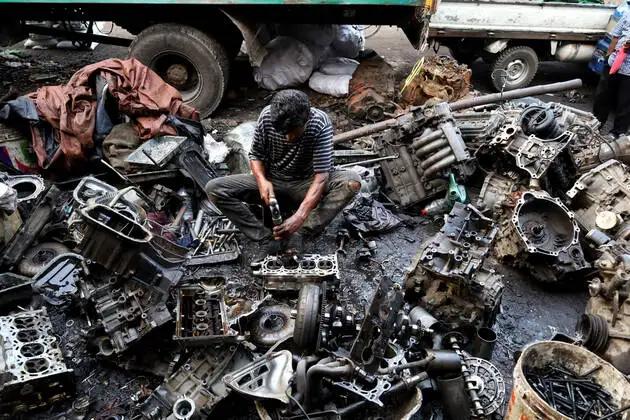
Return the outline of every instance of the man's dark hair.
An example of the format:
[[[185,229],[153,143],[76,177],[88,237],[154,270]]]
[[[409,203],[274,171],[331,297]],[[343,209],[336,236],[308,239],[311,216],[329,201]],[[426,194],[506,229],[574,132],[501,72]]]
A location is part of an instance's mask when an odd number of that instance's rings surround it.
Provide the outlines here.
[[[282,134],[286,134],[294,129],[305,126],[310,114],[310,103],[307,95],[299,90],[289,89],[280,91],[274,95],[270,105],[270,116],[271,122],[275,130]]]

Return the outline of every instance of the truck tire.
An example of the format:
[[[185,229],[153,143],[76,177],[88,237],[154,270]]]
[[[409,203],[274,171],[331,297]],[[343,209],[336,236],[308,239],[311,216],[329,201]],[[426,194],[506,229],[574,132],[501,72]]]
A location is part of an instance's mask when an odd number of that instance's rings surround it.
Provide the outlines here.
[[[491,80],[493,85],[497,91],[506,90],[511,90],[528,86],[533,79],[537,71],[539,62],[537,54],[532,48],[524,46],[515,46],[505,50],[498,55],[491,66]],[[504,82],[506,86],[503,88]]]
[[[197,109],[203,118],[207,117],[219,106],[227,86],[229,71],[229,62],[224,47],[208,34],[194,27],[173,23],[153,25],[142,31],[131,44],[129,54],[151,68],[168,83],[180,91],[185,103]]]
[[[461,64],[464,64],[470,66],[480,56],[476,52],[470,49],[453,47],[450,48],[451,54],[455,60]]]
[[[297,312],[293,337],[295,345],[300,349],[307,350],[313,350],[317,341],[319,328],[319,314],[321,301],[320,294],[320,289],[319,285],[306,283],[302,287],[300,291],[297,306]]]

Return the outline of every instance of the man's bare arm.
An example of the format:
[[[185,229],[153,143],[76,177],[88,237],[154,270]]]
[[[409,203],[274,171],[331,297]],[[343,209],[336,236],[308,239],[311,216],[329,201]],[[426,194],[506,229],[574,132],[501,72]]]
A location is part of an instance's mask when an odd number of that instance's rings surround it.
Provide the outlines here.
[[[281,239],[290,235],[298,231],[310,214],[312,210],[316,208],[324,194],[329,177],[329,173],[316,173],[307,193],[300,206],[293,216],[289,218],[282,224],[274,228],[274,237],[277,239]]]
[[[607,56],[609,56],[615,51],[617,43],[618,43],[619,37],[613,37],[611,41],[607,52]]]
[[[261,198],[265,205],[269,205],[269,201],[271,197],[275,196],[272,183],[266,178],[264,163],[259,160],[250,160],[250,167],[255,178],[258,186]]]

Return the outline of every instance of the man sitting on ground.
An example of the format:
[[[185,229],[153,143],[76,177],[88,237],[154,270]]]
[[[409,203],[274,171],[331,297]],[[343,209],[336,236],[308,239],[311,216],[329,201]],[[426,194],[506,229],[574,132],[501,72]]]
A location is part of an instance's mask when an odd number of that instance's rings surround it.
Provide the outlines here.
[[[360,189],[360,177],[352,171],[333,169],[333,128],[327,113],[310,106],[308,95],[296,90],[283,90],[274,95],[270,105],[264,108],[259,117],[249,157],[252,174],[232,175],[211,180],[205,188],[210,199],[248,238],[261,243],[261,251],[268,254],[278,253],[282,246],[288,252],[298,253],[302,251],[303,237],[320,233],[354,197]],[[256,218],[245,203],[258,193],[265,206],[277,195],[290,198],[299,206],[293,214],[272,230],[266,228],[260,220]]]

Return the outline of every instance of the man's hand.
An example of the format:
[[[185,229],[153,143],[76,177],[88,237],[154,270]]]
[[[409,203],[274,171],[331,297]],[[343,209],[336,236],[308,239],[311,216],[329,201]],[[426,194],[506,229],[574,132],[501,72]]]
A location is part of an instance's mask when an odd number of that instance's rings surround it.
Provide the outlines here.
[[[261,199],[266,206],[270,205],[269,204],[270,198],[275,196],[273,186],[271,182],[266,178],[265,171],[264,162],[257,160],[250,160],[250,167],[255,178],[257,183]]]
[[[273,186],[271,182],[265,179],[266,180],[260,180],[258,184],[260,195],[262,200],[265,205],[269,206],[271,197],[275,197]]]
[[[274,239],[279,240],[285,239],[299,230],[302,226],[305,220],[300,214],[296,213],[287,219],[281,224],[273,228]]]

